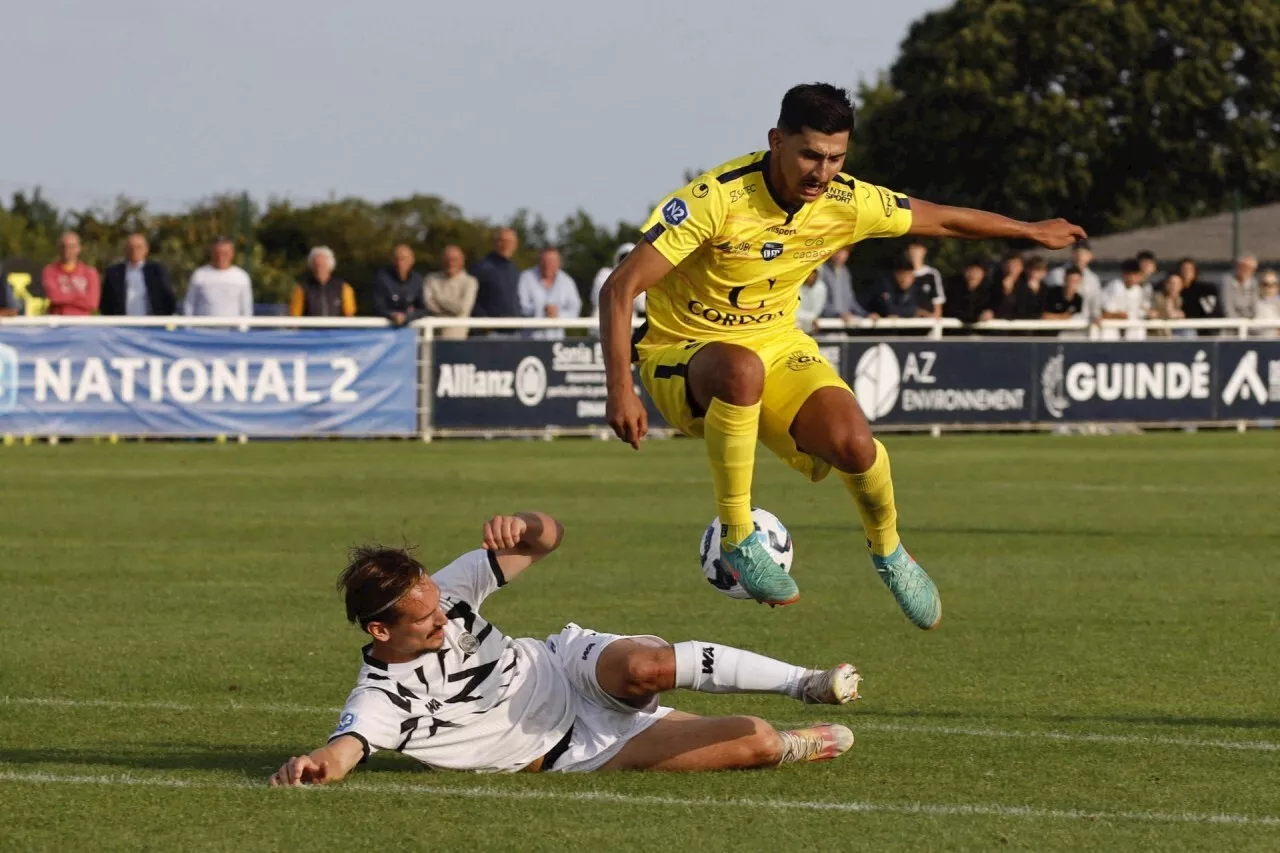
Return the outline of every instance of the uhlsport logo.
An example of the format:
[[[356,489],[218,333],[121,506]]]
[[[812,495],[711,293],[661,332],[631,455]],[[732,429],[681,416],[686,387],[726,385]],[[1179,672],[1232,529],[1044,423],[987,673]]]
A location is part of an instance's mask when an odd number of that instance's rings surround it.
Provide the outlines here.
[[[19,380],[19,361],[17,352],[13,347],[0,343],[0,414],[10,412],[16,409],[17,403]]]
[[[888,344],[880,343],[866,350],[858,360],[855,370],[854,391],[868,420],[874,421],[887,415],[893,410],[898,398],[901,380],[901,367],[894,351]]]
[[[1225,405],[1233,405],[1238,399],[1251,400],[1262,406],[1270,400],[1280,400],[1280,362],[1271,362],[1273,385],[1270,393],[1259,368],[1259,357],[1256,350],[1249,350],[1241,359],[1223,388],[1222,400]]]

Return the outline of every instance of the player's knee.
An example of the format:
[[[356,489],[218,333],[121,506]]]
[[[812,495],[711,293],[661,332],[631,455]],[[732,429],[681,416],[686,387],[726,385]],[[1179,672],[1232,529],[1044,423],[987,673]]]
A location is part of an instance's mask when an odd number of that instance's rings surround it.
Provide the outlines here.
[[[846,429],[833,437],[830,453],[829,463],[838,470],[847,473],[861,473],[867,471],[875,463],[876,451],[874,439],[869,430],[859,430]]]
[[[743,767],[756,767],[771,766],[778,763],[781,758],[782,750],[781,740],[773,726],[765,720],[754,717],[742,718],[750,723],[753,729],[739,740],[742,751]]]
[[[717,361],[716,369],[712,376],[712,396],[734,405],[754,405],[762,396],[765,379],[765,369],[762,361],[754,352],[740,347],[735,347]]]
[[[674,686],[675,674],[674,656],[669,648],[665,649],[638,649],[627,655],[625,690],[629,697],[645,697],[665,691]]]

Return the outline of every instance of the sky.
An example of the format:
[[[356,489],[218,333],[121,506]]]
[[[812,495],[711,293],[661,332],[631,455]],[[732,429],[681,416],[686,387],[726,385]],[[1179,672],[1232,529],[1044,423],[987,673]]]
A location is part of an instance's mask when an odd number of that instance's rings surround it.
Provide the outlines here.
[[[635,4],[601,0],[545,0],[537,3],[467,0],[216,0],[0,0],[0,52],[4,57],[2,112],[9,126],[0,135],[0,197],[38,185],[60,206],[106,204],[121,194],[147,201],[153,210],[175,210],[216,192],[246,190],[258,200],[284,196],[300,203],[353,195],[377,201],[419,193],[439,195],[473,215],[501,221],[523,207],[556,223],[580,207],[600,222],[638,221],[692,169],[703,169],[764,146],[782,95],[794,83],[821,80],[851,87],[889,67],[911,21],[944,3],[916,0],[787,6],[750,0],[648,0]]]

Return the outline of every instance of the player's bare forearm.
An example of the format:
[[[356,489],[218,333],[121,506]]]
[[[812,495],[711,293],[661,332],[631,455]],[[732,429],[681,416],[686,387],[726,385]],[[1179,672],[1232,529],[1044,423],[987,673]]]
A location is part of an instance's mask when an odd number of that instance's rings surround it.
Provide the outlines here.
[[[306,755],[291,757],[269,780],[270,786],[295,786],[333,783],[342,780],[359,762],[364,756],[364,747],[362,742],[354,736],[346,735],[335,739],[326,745]]]
[[[556,549],[561,543],[564,533],[563,526],[554,518],[544,513],[531,511],[495,516],[486,522],[483,529],[483,547],[490,552],[508,583],[526,569]]]
[[[628,283],[633,277],[625,274],[620,267],[611,274],[602,287],[600,295],[600,334],[605,364],[607,389],[611,394],[622,388],[631,389],[630,359],[630,349],[632,306],[636,294]]]
[[[1088,236],[1083,228],[1064,219],[1056,219],[1037,222],[1024,222],[986,211],[942,205],[911,198],[912,225],[908,233],[918,236],[969,239],[1020,239],[1031,240],[1051,249],[1064,248]]]
[[[530,554],[545,555],[555,550],[562,543],[564,532],[563,526],[553,517],[547,514],[535,511],[522,511],[514,515],[525,522],[525,530],[521,537],[519,546],[527,550]]]

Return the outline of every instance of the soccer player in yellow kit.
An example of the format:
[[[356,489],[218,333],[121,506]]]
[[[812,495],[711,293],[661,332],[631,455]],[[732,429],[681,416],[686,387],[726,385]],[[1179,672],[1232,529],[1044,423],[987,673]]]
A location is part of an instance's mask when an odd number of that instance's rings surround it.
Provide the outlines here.
[[[629,365],[638,361],[642,381],[666,421],[687,435],[705,437],[722,531],[722,562],[753,599],[773,605],[793,604],[800,596],[795,580],[771,560],[752,522],[750,492],[757,439],[815,483],[835,468],[859,511],[875,568],[911,621],[920,628],[933,629],[941,619],[941,602],[934,582],[901,545],[887,451],[874,436],[849,387],[794,321],[800,286],[814,268],[839,248],[872,238],[901,236],[1028,239],[1055,250],[1086,236],[1082,228],[1061,219],[1027,223],[983,211],[932,204],[872,185],[841,172],[854,123],[854,111],[846,91],[823,83],[795,86],[783,98],[778,125],[768,133],[769,149],[732,160],[706,173],[663,201],[646,222],[643,239],[603,285],[599,304],[608,380],[607,419],[618,436],[638,449],[648,427],[645,408],[633,389]],[[631,336],[632,303],[638,294],[647,292],[647,323]]]

